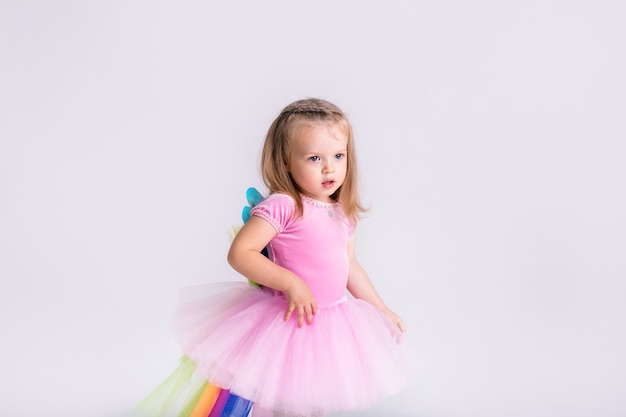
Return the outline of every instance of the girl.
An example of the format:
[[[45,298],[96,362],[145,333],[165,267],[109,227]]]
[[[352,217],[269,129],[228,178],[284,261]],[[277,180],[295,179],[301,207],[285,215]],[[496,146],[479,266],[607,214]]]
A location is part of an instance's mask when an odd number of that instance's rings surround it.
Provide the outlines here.
[[[152,405],[151,415],[218,416],[235,414],[229,410],[239,407],[240,416],[247,415],[253,401],[252,415],[256,417],[275,416],[320,416],[331,410],[367,408],[376,400],[395,393],[405,385],[407,364],[398,342],[405,330],[402,320],[386,306],[355,257],[353,232],[362,209],[357,194],[357,172],[352,128],[345,114],[333,104],[319,99],[305,99],[289,104],[269,127],[262,154],[262,176],[271,194],[252,209],[252,216],[235,237],[228,254],[228,261],[235,270],[260,285],[237,283],[216,284],[192,289],[190,299],[179,307],[176,325],[185,356],[179,368],[143,405],[144,410]],[[269,258],[260,253],[267,246]],[[346,288],[353,297],[346,297]]]

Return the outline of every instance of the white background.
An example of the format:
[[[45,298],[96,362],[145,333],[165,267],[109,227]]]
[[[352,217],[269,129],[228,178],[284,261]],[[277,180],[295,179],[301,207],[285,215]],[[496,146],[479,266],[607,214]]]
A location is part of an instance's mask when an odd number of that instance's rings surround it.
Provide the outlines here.
[[[425,362],[413,386],[369,412],[342,416],[488,417],[626,416],[626,83],[626,8],[621,1],[251,1],[1,1],[0,13],[0,414],[4,416],[123,416],[176,366],[180,353],[169,324],[180,286],[240,279],[225,263],[229,227],[238,225],[246,187],[262,187],[257,165],[265,131],[284,104],[313,95],[335,102],[349,114],[356,130],[363,200],[372,209],[356,233],[359,258],[388,304],[403,316]]]

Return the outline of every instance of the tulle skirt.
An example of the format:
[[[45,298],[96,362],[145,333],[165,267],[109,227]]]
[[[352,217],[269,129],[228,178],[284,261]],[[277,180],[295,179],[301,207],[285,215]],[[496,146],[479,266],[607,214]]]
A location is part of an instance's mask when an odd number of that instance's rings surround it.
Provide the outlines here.
[[[365,301],[347,298],[319,307],[312,323],[298,328],[295,314],[286,323],[283,318],[287,307],[287,300],[282,296],[246,283],[229,282],[188,288],[182,294],[182,301],[176,315],[175,326],[184,355],[179,368],[139,407],[152,416],[190,416],[202,401],[215,404],[221,399],[223,408],[228,401],[243,414],[249,405],[282,412],[288,415],[315,416],[328,411],[367,408],[376,401],[396,393],[406,385],[412,366],[401,342],[402,334],[380,311]]]

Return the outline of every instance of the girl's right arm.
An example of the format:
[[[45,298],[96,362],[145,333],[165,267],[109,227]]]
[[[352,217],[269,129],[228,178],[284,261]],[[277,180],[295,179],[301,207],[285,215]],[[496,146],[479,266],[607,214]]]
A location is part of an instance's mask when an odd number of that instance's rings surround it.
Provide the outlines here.
[[[283,292],[289,303],[284,319],[286,322],[292,314],[296,310],[299,328],[303,326],[305,318],[310,325],[317,308],[316,302],[309,288],[300,278],[290,271],[274,263],[264,256],[261,251],[277,233],[270,223],[260,217],[252,216],[245,224],[237,234],[231,245],[227,258],[230,265],[237,271],[249,279],[260,284]]]

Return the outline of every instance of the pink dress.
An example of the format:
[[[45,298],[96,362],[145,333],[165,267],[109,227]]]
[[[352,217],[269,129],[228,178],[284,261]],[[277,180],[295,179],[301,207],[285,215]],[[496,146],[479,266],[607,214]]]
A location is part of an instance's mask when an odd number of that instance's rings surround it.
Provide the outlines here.
[[[287,323],[283,319],[288,303],[281,292],[244,283],[225,283],[205,285],[189,289],[177,312],[176,327],[182,350],[195,366],[194,374],[243,398],[253,401],[255,406],[301,416],[319,415],[325,411],[368,408],[375,401],[398,392],[406,385],[408,364],[400,342],[401,333],[378,309],[366,302],[346,296],[348,268],[347,244],[353,233],[353,228],[338,204],[330,204],[303,197],[304,209],[302,218],[295,217],[296,204],[288,195],[272,194],[254,208],[251,214],[267,220],[278,232],[267,247],[271,261],[294,272],[308,285],[317,301],[318,309],[311,324],[298,328],[295,313]]]

